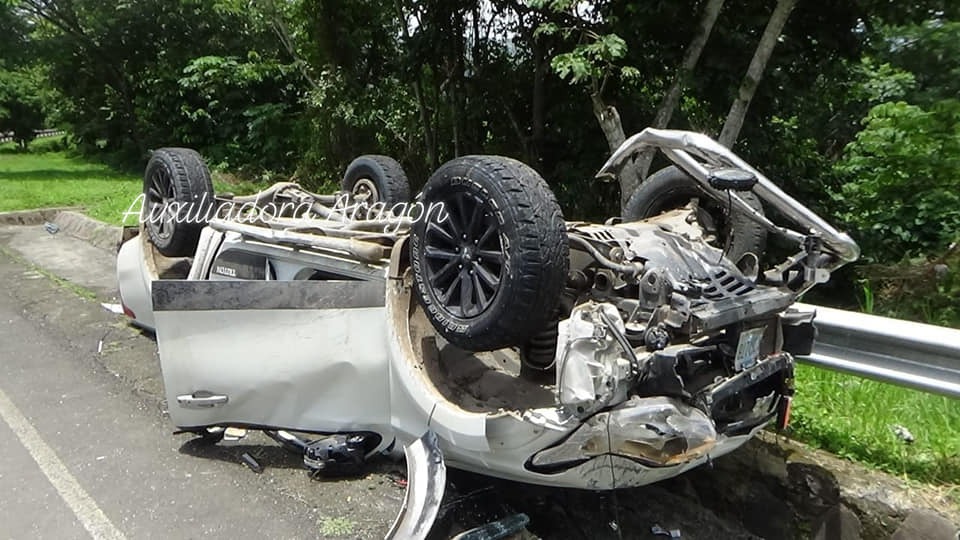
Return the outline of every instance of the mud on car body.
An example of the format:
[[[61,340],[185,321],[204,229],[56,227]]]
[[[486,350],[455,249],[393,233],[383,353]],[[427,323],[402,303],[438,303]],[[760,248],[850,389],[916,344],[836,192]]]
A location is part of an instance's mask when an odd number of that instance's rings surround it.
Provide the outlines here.
[[[383,213],[383,208],[406,200],[411,189],[400,165],[386,156],[362,156],[348,167],[340,193],[322,196],[285,182],[250,197],[212,196],[205,168],[196,153],[175,149],[158,150],[146,171],[147,203],[162,220],[150,220],[120,249],[118,272],[123,303],[138,324],[156,329],[170,416],[178,428],[208,435],[230,426],[260,429],[306,455],[308,465],[330,471],[353,467],[365,456],[406,445],[412,477],[442,488],[440,464],[543,485],[598,489],[638,486],[674,476],[737,448],[771,421],[787,422],[793,379],[793,354],[809,353],[814,338],[813,313],[792,307],[798,296],[859,255],[856,245],[726,148],[697,133],[648,129],[628,139],[602,167],[597,177],[612,177],[637,151],[656,148],[675,164],[642,182],[623,215],[601,224],[566,221],[547,183],[530,166],[499,156],[462,156],[438,168],[414,201],[444,208],[429,219]],[[409,511],[395,526],[409,535],[428,526],[439,500],[433,490],[411,490]],[[182,223],[180,206],[169,211],[171,201],[210,200],[201,223]],[[765,251],[768,235],[794,250],[783,261],[771,263]],[[284,209],[266,219],[253,210],[268,205]],[[763,211],[771,208],[789,224],[773,223]]]

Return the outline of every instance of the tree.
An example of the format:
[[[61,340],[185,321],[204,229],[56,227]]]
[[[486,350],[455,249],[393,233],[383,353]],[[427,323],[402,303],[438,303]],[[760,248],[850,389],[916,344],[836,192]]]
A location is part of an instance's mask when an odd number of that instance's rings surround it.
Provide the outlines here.
[[[34,137],[34,132],[44,127],[50,102],[50,92],[44,83],[44,71],[37,60],[34,44],[31,40],[29,27],[10,4],[0,3],[0,133],[12,132],[16,143],[23,149]]]
[[[896,262],[906,257],[943,252],[951,242],[960,241],[960,160],[955,158],[960,155],[960,100],[948,99],[936,103],[927,109],[901,102],[884,103],[873,108],[864,120],[864,128],[847,148],[844,158],[835,165],[847,181],[836,195],[845,210],[842,215],[848,223],[856,227],[865,258],[874,261]]]
[[[870,106],[861,123],[863,127],[844,151],[834,170],[843,182],[833,193],[841,215],[855,229],[866,258],[878,262],[896,262],[908,258],[943,253],[951,243],[960,240],[960,115],[960,85],[956,77],[960,72],[960,23],[937,18],[914,24],[883,26],[870,52],[853,70],[857,80],[851,93],[853,98]]]
[[[43,91],[37,81],[36,74],[28,70],[9,71],[0,69],[0,133],[13,132],[14,141],[24,150],[28,143],[34,139],[34,132],[44,127],[46,117],[42,100]]]
[[[615,151],[626,139],[620,115],[616,107],[604,101],[604,93],[610,80],[618,77],[624,80],[636,79],[640,73],[635,67],[619,66],[615,63],[626,55],[627,43],[615,33],[604,33],[601,29],[602,14],[597,6],[588,9],[576,0],[545,0],[532,3],[537,7],[549,10],[563,21],[562,25],[552,22],[543,23],[538,30],[543,34],[561,34],[566,38],[575,37],[577,42],[572,51],[555,55],[550,65],[562,80],[568,78],[572,84],[586,84],[592,106],[592,110],[611,152]],[[635,162],[631,161],[623,165],[618,178],[620,189],[620,208],[624,206],[641,179]]]
[[[668,90],[664,95],[650,125],[656,128],[663,128],[667,127],[679,103],[683,87],[692,75],[714,26],[725,0],[707,0],[697,30],[689,44],[679,67]],[[642,153],[637,159],[637,169],[641,178],[646,178],[655,154],[649,150]]]
[[[763,73],[790,14],[798,0],[778,0],[773,12],[761,37],[747,71],[725,121],[721,132],[718,141],[729,148],[734,145],[742,128],[747,111],[762,77]]]

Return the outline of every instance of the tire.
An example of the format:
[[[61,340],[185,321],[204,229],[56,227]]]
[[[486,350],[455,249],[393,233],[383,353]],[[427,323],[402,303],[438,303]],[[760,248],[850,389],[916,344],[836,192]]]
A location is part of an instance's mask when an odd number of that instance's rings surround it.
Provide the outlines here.
[[[482,351],[520,345],[545,327],[556,307],[568,273],[569,251],[565,224],[561,210],[547,184],[536,171],[516,160],[498,156],[465,156],[444,164],[429,178],[420,199],[428,212],[414,224],[411,233],[411,260],[415,282],[415,293],[434,327],[446,340],[465,350]],[[444,212],[429,212],[436,203],[443,203]]]
[[[144,177],[144,225],[150,241],[161,254],[170,257],[190,256],[194,254],[201,231],[215,208],[214,193],[209,171],[199,154],[194,150],[183,148],[160,148],[153,153],[147,165]]]
[[[379,202],[386,204],[388,208],[398,203],[406,203],[410,201],[410,190],[408,178],[399,163],[390,157],[381,155],[363,155],[353,160],[347,168],[341,184],[343,190],[351,193],[369,205]]]
[[[706,194],[695,180],[674,165],[660,170],[643,180],[630,197],[624,209],[624,221],[634,221],[658,215],[669,210],[682,207],[688,203],[691,198],[697,197],[701,199],[702,207],[714,221],[717,235],[717,247],[724,249],[729,238],[730,244],[726,254],[732,261],[737,262],[747,253],[753,253],[759,257],[766,248],[767,230],[734,208],[732,216],[727,214],[726,205],[722,205]],[[751,192],[737,192],[739,196],[753,208],[763,213],[763,208],[757,196]]]

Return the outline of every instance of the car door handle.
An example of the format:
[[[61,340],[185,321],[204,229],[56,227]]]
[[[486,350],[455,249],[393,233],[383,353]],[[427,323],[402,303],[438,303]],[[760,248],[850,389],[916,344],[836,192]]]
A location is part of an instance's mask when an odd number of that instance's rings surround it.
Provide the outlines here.
[[[219,395],[206,391],[198,391],[191,394],[177,396],[177,401],[180,406],[184,408],[200,409],[205,408],[209,408],[223,405],[229,402],[229,398],[225,395]]]

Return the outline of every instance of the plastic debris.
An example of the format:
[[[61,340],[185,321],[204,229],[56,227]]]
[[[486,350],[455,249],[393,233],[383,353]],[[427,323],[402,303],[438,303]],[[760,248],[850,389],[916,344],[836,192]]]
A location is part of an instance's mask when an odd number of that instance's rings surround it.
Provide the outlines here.
[[[892,425],[891,428],[896,436],[903,441],[908,444],[914,443],[915,438],[911,432],[905,426],[899,425]]]
[[[529,522],[529,517],[525,514],[519,513],[504,518],[461,533],[453,537],[451,540],[499,540],[519,533],[524,530]]]
[[[651,529],[651,534],[662,536],[666,536],[672,539],[681,539],[681,533],[679,529],[672,529],[668,530],[658,525],[654,525]]]
[[[254,472],[258,474],[262,473],[264,469],[262,465],[251,455],[248,453],[244,453],[241,455],[241,459],[245,465],[246,465]]]
[[[121,304],[109,303],[101,303],[101,305],[106,311],[122,315],[124,314],[123,308]]]
[[[227,445],[236,445],[248,435],[248,429],[230,426],[225,428],[223,435],[222,442]]]

